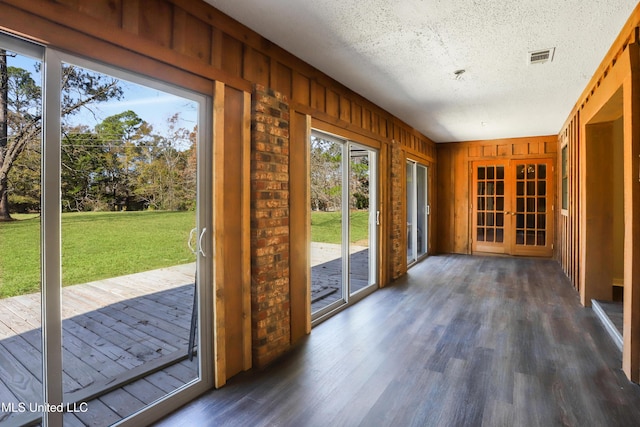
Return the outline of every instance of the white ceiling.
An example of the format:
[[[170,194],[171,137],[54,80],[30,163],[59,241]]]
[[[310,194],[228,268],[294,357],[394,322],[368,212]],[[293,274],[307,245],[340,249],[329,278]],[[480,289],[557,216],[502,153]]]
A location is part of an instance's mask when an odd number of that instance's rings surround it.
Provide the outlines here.
[[[630,0],[370,0],[205,0],[210,4],[287,50],[406,122],[436,142],[445,142],[557,134],[577,100],[637,3]],[[553,62],[528,66],[528,52],[552,47],[556,49]],[[454,71],[466,70],[459,80],[455,78]]]

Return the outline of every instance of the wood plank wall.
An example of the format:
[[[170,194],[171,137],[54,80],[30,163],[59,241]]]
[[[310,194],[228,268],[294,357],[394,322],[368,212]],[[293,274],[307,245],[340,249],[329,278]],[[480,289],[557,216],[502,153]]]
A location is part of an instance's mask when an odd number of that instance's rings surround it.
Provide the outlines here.
[[[591,305],[591,298],[611,298],[614,278],[612,274],[600,278],[601,270],[614,267],[596,265],[603,248],[611,245],[614,238],[607,230],[608,209],[591,209],[595,203],[605,203],[608,198],[602,196],[603,190],[592,185],[600,172],[607,173],[607,168],[600,163],[602,158],[611,158],[610,154],[598,156],[604,144],[623,143],[623,176],[624,214],[624,255],[623,348],[622,367],[629,380],[640,382],[640,308],[640,231],[638,224],[640,216],[640,184],[637,179],[638,173],[638,157],[640,142],[640,125],[638,121],[640,69],[639,59],[640,3],[632,13],[572,110],[558,137],[558,150],[568,146],[569,182],[569,208],[562,212],[559,219],[560,228],[556,255],[573,285],[580,293],[582,305]],[[611,126],[615,120],[623,120],[622,140],[597,133],[600,125]]]
[[[580,160],[580,146],[578,142],[580,138],[580,111],[575,111],[559,136],[559,153],[561,153],[563,148],[567,146],[568,188],[568,210],[561,209],[558,222],[556,252],[555,256],[560,262],[565,273],[569,278],[575,289],[579,291],[580,277],[580,271],[578,262],[580,251],[579,215],[580,211]],[[558,183],[559,204],[562,204],[562,180],[560,176]],[[558,154],[558,161],[556,169],[561,173],[563,167],[562,163],[562,156]]]
[[[581,123],[581,113],[606,81],[610,85],[612,69],[629,44],[638,42],[638,26],[640,15],[637,7],[628,20],[587,86],[576,103],[560,132],[558,138],[558,152],[560,153],[564,146],[568,146],[569,186],[569,209],[560,213],[556,247],[557,249],[556,256],[575,289],[580,290],[581,277],[580,272],[580,250],[581,246],[580,223],[581,219],[580,214],[581,209],[580,200],[581,189],[580,182],[581,169],[580,158],[584,142],[584,136],[581,131],[585,123]],[[561,156],[558,156],[558,170],[562,169]],[[558,194],[562,195],[561,180],[559,180]],[[623,82],[622,81],[612,83],[614,88]]]
[[[436,178],[438,215],[436,244],[438,252],[467,254],[471,254],[471,246],[470,187],[471,183],[470,166],[472,161],[494,159],[556,158],[557,152],[557,135],[551,136],[531,137],[478,141],[456,142],[437,145],[438,165]]]
[[[216,188],[218,192],[216,226],[221,234],[215,236],[225,263],[217,265],[216,276],[219,286],[217,290],[216,383],[221,385],[231,376],[250,366],[250,317],[247,313],[249,231],[246,220],[249,210],[247,197],[248,172],[221,160],[247,165],[248,97],[255,82],[274,89],[287,97],[297,118],[291,142],[291,159],[305,159],[310,118],[354,136],[353,140],[373,140],[380,151],[380,204],[390,207],[390,189],[389,147],[393,140],[402,145],[403,154],[430,166],[436,166],[436,148],[432,141],[395,117],[259,35],[203,2],[191,0],[5,0],[0,4],[0,29],[70,53],[139,73],[211,96],[215,94],[225,99],[220,108],[214,139],[224,146],[216,147]],[[309,233],[302,221],[292,224],[292,248],[303,248]],[[292,307],[292,315],[305,321],[294,325],[293,339],[309,330],[304,307]],[[391,276],[388,263],[390,246],[381,245],[381,285],[387,284]],[[306,280],[308,264],[304,259],[291,263],[291,280]],[[306,200],[291,201],[291,216],[303,218]],[[296,167],[291,170],[291,180],[305,179],[306,167]],[[308,304],[307,295],[297,288],[293,304]],[[308,195],[303,187],[296,186],[291,197],[304,198]],[[383,210],[383,230],[387,230],[392,216]],[[436,203],[432,202],[432,212],[437,212]],[[380,242],[386,242],[386,235],[381,235]],[[232,278],[241,278],[239,286]]]

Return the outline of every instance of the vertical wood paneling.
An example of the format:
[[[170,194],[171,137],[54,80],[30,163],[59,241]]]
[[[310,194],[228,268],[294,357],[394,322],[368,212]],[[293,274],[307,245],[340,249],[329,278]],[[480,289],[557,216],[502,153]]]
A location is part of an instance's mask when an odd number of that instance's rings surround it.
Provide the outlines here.
[[[222,69],[232,75],[242,76],[244,52],[243,44],[236,39],[226,34],[222,34],[222,51],[220,52],[221,60],[220,60]]]
[[[311,223],[309,205],[309,150],[307,145],[309,140],[311,127],[310,116],[292,111],[290,132],[291,138],[291,144],[289,169],[290,173],[290,234],[299,238],[291,238],[290,277],[291,321],[291,339],[294,344],[311,331],[311,327],[310,262],[310,227]]]
[[[325,109],[326,113],[335,118],[339,118],[340,108],[340,98],[338,93],[330,89],[327,89],[326,94],[326,104]]]
[[[274,89],[290,99],[292,98],[292,70],[287,66],[279,62],[276,65],[276,73],[275,79],[271,79],[274,81]]]
[[[227,381],[226,353],[226,321],[225,268],[226,253],[224,249],[226,238],[224,197],[225,191],[225,98],[225,85],[221,82],[216,82],[213,97],[212,127],[213,137],[213,173],[214,229],[215,266],[214,271],[214,323],[215,327],[214,338],[214,382],[216,387],[222,387]]]
[[[270,69],[270,58],[264,54],[252,48],[245,48],[244,51],[243,78],[250,81],[264,86],[269,88],[269,83],[270,77],[269,73]]]
[[[227,260],[243,259],[243,239],[237,237],[243,235],[243,207],[242,198],[237,196],[244,193],[244,172],[241,167],[236,167],[243,164],[244,130],[244,93],[226,86],[224,101],[224,157],[226,166],[224,173],[224,225],[225,229],[224,250]],[[238,262],[226,262],[224,275],[225,291],[226,356],[226,376],[230,377],[242,371],[244,358],[244,314],[242,308],[244,304],[243,288],[239,282],[244,273],[242,264]]]
[[[212,38],[213,31],[212,27],[202,21],[180,9],[176,9],[174,14],[173,39],[173,46],[175,50],[181,53],[198,59],[208,64],[211,64],[211,59],[213,36]]]
[[[143,38],[153,41],[165,47],[172,47],[173,6],[165,1],[161,0],[139,0],[138,25],[137,23],[138,30],[137,34]]]
[[[549,136],[482,141],[473,141],[441,144],[437,144],[437,185],[438,239],[437,248],[438,252],[459,253],[466,254],[471,252],[473,236],[471,236],[471,202],[470,198],[471,188],[470,162],[474,160],[514,158],[524,159],[529,158],[551,158],[555,165],[556,159],[556,153],[557,135]],[[554,141],[548,146],[553,148],[540,152],[541,147],[546,147],[546,141]],[[532,146],[538,147],[537,153],[530,154],[528,149]],[[555,223],[551,222],[549,231],[552,236]],[[505,155],[509,153],[522,153],[517,155]]]
[[[55,0],[55,2],[65,5],[74,9],[75,10],[106,22],[111,25],[120,26],[123,12],[123,0]]]
[[[351,101],[347,98],[341,95],[340,100],[340,118],[341,120],[346,122],[350,122],[351,118]]]
[[[311,88],[310,81],[308,77],[297,72],[294,72],[293,77],[293,100],[298,103],[306,106],[310,106],[310,92]]]
[[[322,112],[326,112],[326,87],[316,81],[311,81],[311,106],[316,109]]]
[[[361,127],[362,125],[362,106],[354,102],[352,102],[351,107],[351,123],[356,126]]]

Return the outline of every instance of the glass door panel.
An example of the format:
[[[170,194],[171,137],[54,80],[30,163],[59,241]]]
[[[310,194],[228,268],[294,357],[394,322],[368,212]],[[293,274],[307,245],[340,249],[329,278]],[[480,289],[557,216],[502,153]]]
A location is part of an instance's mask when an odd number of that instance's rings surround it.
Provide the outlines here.
[[[411,160],[407,160],[406,169],[406,186],[407,196],[406,200],[407,218],[407,264],[409,265],[414,263],[419,259],[427,254],[428,246],[428,192],[427,182],[428,172],[428,168]]]
[[[41,204],[42,118],[42,51],[34,47],[0,35],[0,169],[8,168],[8,174],[0,176],[0,424],[17,425],[40,422],[44,400],[42,332]]]
[[[550,235],[551,213],[549,200],[552,200],[549,193],[552,189],[551,182],[551,170],[552,164],[550,160],[530,160],[514,163],[514,172],[516,185],[515,202],[515,234],[513,254],[551,256],[551,239]]]
[[[426,167],[418,164],[416,164],[416,193],[417,204],[416,208],[417,212],[416,225],[416,240],[417,256],[419,258],[427,254],[428,246],[428,213],[427,184],[427,180],[428,172]]]
[[[358,298],[367,294],[366,290],[374,290],[377,278],[376,256],[377,228],[377,214],[376,175],[377,153],[364,146],[318,132],[313,132],[310,141],[311,249],[311,308],[312,320],[323,318],[342,305],[351,303],[350,297]]]
[[[505,215],[505,199],[506,195],[505,168],[505,164],[479,163],[473,167],[474,195],[473,232],[473,250],[485,252],[502,253],[506,251],[505,245],[506,223],[510,220]]]
[[[350,143],[350,172],[349,185],[350,191],[349,198],[350,202],[349,211],[349,287],[351,295],[375,283],[376,272],[375,263],[375,253],[369,248],[375,248],[376,212],[375,190],[375,177],[374,168],[376,163],[375,158],[375,152]]]
[[[311,137],[310,148],[311,221],[311,309],[312,315],[326,311],[338,304],[345,303],[343,269],[343,242],[345,233],[343,227],[343,157],[344,144],[323,135],[314,133]]]
[[[200,378],[198,345],[195,336],[197,323],[196,252],[202,231],[198,231],[197,174],[197,144],[198,102],[77,65],[62,64],[62,115],[61,119],[62,189],[62,331],[63,401],[70,404],[85,405],[86,410],[65,414],[65,421],[97,425],[110,425],[139,411],[149,404]],[[88,91],[80,82],[91,82]]]
[[[415,213],[417,206],[416,200],[415,181],[416,183],[414,162],[408,161],[406,165],[406,189],[407,193],[406,198],[407,246],[407,265],[414,263],[417,259],[416,248],[416,240],[415,236],[416,232],[416,217]]]

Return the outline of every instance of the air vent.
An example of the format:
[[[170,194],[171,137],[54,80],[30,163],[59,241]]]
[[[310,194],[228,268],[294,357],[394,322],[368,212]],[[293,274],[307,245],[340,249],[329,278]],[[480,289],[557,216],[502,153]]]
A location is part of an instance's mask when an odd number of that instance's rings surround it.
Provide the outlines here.
[[[551,49],[546,49],[529,52],[528,63],[531,64],[541,64],[553,60],[555,48],[549,48]]]

